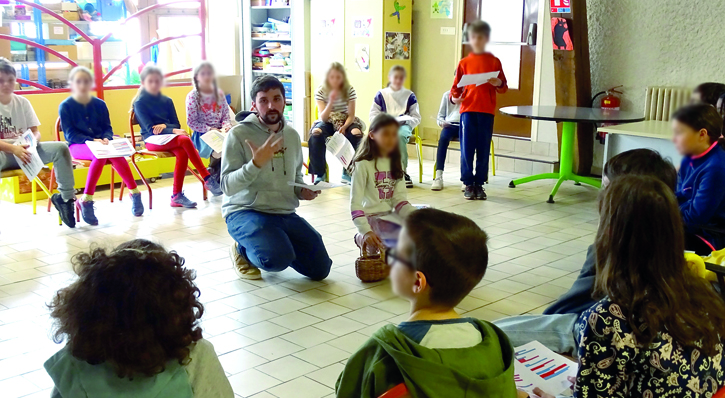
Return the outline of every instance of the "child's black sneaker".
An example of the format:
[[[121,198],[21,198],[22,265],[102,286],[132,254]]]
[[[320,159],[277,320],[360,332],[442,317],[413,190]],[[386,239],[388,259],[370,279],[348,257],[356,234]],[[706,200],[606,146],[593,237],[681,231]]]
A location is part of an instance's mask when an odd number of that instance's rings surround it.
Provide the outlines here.
[[[472,185],[468,185],[465,187],[464,194],[464,198],[467,200],[475,200],[476,198],[476,191],[474,186]]]
[[[477,200],[486,200],[487,198],[487,196],[484,189],[481,185],[476,185],[475,188],[475,195]]]
[[[406,173],[404,176],[406,188],[413,188],[414,186],[411,177]]]
[[[51,196],[51,201],[58,212],[59,212],[62,222],[70,228],[75,228],[76,224],[75,213],[75,199],[73,199],[66,201],[62,199],[61,195],[56,193]]]

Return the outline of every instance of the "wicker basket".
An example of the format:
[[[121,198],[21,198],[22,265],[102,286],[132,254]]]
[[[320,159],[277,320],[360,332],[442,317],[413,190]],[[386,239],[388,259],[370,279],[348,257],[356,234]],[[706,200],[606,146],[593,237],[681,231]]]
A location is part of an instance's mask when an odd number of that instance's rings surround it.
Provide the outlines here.
[[[356,275],[362,282],[369,283],[380,281],[388,277],[391,268],[386,264],[384,254],[382,251],[378,254],[370,255],[365,248],[365,244],[360,248],[361,252],[360,257],[355,262],[355,267]]]

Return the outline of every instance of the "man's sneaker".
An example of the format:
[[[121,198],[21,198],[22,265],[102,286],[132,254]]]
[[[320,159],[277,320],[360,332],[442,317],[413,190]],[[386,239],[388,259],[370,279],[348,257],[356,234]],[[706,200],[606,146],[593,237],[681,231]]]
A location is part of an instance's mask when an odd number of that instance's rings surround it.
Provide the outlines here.
[[[443,188],[444,187],[442,175],[438,175],[434,180],[431,186],[431,190],[436,191],[441,191]]]
[[[318,184],[319,183],[327,180],[327,178],[326,174],[322,174],[324,175],[317,175],[314,181],[314,185]]]
[[[171,196],[171,207],[197,208],[197,203],[190,200],[186,197],[183,192],[181,192]]]
[[[475,188],[475,195],[477,200],[486,200],[487,198],[487,196],[484,189],[481,185],[476,185]]]
[[[134,216],[139,217],[144,214],[144,208],[141,197],[141,193],[140,192],[138,193],[132,193],[130,196],[132,203],[132,212]]]
[[[350,185],[351,183],[351,177],[347,170],[343,170],[343,173],[341,179],[341,183],[345,184],[346,185]]]
[[[406,188],[413,188],[414,186],[411,177],[406,173],[405,175],[404,173],[405,184]]]
[[[59,213],[62,221],[65,224],[70,228],[75,228],[76,223],[75,216],[75,199],[73,199],[66,201],[62,199],[61,195],[56,193],[51,196],[51,201],[56,209]]]
[[[205,189],[209,191],[215,196],[219,196],[223,195],[219,182],[218,182],[211,174],[204,179],[204,185]]]
[[[76,205],[80,210],[81,215],[83,219],[87,224],[95,226],[98,225],[98,220],[94,213],[94,203],[95,202],[91,201],[77,200]]]
[[[464,183],[462,183],[461,188],[461,192],[465,192],[466,188],[466,184]]]
[[[475,188],[473,185],[469,185],[465,187],[464,194],[464,198],[467,200],[474,200],[476,199],[476,195]]]
[[[239,248],[237,242],[234,242],[230,247],[229,252],[230,258],[233,264],[233,268],[238,277],[242,279],[254,280],[262,278],[261,271],[257,268],[251,265],[240,253]]]

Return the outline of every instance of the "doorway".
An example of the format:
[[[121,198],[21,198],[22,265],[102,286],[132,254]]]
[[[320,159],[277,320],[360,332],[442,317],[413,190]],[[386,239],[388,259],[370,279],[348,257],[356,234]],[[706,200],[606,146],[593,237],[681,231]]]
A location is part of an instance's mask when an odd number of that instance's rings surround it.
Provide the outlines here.
[[[515,105],[533,105],[533,97],[535,70],[536,46],[535,27],[538,18],[539,0],[466,0],[464,15],[464,23],[469,23],[479,19],[488,22],[492,28],[491,39],[487,49],[501,60],[504,72],[508,80],[509,90],[504,94],[499,94],[497,100],[497,108]],[[500,135],[530,138],[531,134],[531,122],[525,119],[513,118],[496,115],[494,127],[494,133]],[[464,41],[462,53],[465,58],[471,50]],[[529,31],[534,32],[531,38]]]

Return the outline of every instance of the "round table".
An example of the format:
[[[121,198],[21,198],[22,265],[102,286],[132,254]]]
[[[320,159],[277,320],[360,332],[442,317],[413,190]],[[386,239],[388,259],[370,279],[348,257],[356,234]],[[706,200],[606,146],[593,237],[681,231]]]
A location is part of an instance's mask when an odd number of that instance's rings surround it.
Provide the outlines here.
[[[561,142],[560,171],[556,173],[544,173],[510,181],[509,187],[514,188],[518,185],[533,181],[545,179],[554,179],[558,180],[550,194],[547,203],[554,203],[554,197],[563,182],[569,180],[590,185],[597,188],[601,188],[601,181],[598,179],[576,175],[573,171],[575,134],[577,123],[626,123],[644,121],[644,116],[638,112],[627,112],[607,109],[561,106],[512,106],[499,109],[503,115],[534,120],[554,121],[563,125]]]

